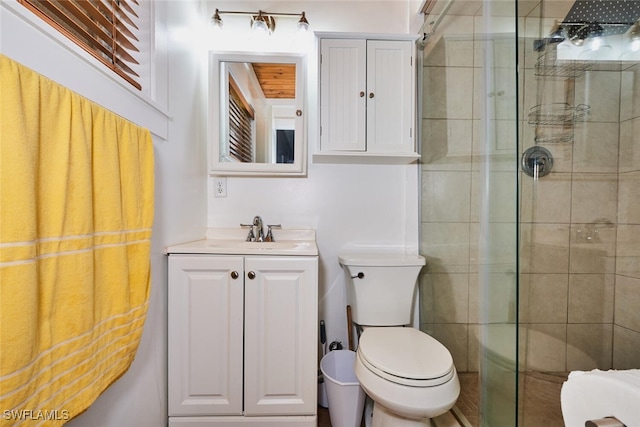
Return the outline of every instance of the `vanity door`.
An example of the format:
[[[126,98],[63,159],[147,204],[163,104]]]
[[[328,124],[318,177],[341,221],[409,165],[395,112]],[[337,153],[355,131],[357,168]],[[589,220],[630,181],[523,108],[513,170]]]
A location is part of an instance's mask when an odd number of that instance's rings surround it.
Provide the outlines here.
[[[243,415],[242,381],[243,369],[242,363],[243,351],[243,257],[234,256],[180,255],[171,254],[169,258],[168,323],[168,404],[170,417],[190,415]]]
[[[245,258],[245,377],[244,381],[245,395],[245,415],[314,415],[316,410],[317,374],[317,257],[249,257]]]

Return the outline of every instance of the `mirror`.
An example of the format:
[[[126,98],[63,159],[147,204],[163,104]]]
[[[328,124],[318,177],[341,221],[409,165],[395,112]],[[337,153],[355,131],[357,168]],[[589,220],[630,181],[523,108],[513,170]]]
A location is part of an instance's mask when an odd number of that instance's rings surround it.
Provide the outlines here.
[[[299,54],[230,53],[210,52],[209,134],[210,152],[210,172],[214,175],[306,175],[306,138],[305,129],[306,113],[304,105],[305,74],[303,56]]]

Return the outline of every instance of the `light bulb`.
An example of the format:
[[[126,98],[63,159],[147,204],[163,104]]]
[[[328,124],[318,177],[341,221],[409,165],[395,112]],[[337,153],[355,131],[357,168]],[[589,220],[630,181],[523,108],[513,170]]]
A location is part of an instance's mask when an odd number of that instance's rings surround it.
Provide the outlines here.
[[[297,24],[297,28],[298,32],[308,32],[309,30],[309,24],[306,18],[305,13],[306,12],[301,12],[301,17]]]
[[[219,14],[219,13],[218,9],[216,9],[214,14],[211,19],[211,24],[215,30],[221,30],[223,25],[223,22]]]

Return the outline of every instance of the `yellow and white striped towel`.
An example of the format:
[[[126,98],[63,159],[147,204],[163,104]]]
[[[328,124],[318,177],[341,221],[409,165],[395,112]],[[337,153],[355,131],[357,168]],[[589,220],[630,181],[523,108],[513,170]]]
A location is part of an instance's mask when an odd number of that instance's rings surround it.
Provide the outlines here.
[[[102,392],[129,368],[138,346],[147,310],[150,279],[150,241],[153,216],[154,175],[153,147],[150,133],[0,54],[0,425],[60,425],[84,411]]]

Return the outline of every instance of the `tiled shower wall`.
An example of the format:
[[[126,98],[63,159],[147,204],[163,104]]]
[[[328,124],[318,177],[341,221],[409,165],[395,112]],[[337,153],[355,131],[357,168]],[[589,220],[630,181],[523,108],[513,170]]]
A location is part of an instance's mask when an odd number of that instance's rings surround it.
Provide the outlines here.
[[[588,104],[591,108],[588,121],[575,125],[573,143],[543,145],[551,151],[555,161],[552,173],[535,181],[526,175],[520,176],[520,357],[526,370],[555,371],[640,367],[640,213],[640,66],[623,70],[601,66],[569,79],[536,76],[535,64],[540,54],[532,50],[533,39],[520,40],[522,70],[519,84],[521,149],[533,146],[536,127],[527,122],[529,108],[552,103]],[[482,67],[488,50],[486,41],[474,41],[469,32],[473,30],[474,17],[457,17],[447,28],[448,34],[426,50],[423,69],[422,122],[422,231],[421,252],[428,260],[421,278],[421,327],[449,347],[459,371],[478,371],[478,323],[515,323],[515,299],[516,167],[514,114],[517,96],[513,62],[513,40],[496,38],[491,50],[496,65],[489,80]],[[483,175],[488,173],[491,184],[490,207],[484,215]],[[488,237],[497,251],[488,260],[479,248]],[[480,263],[493,262],[490,276],[479,278]],[[496,139],[484,132],[486,118],[494,119]],[[489,218],[490,236],[483,235],[480,218]],[[484,166],[487,159],[491,160],[489,172]]]

